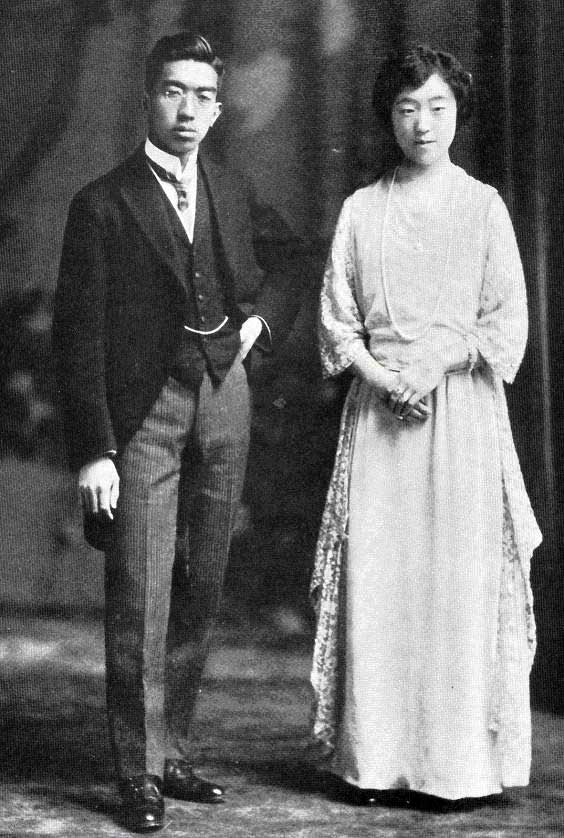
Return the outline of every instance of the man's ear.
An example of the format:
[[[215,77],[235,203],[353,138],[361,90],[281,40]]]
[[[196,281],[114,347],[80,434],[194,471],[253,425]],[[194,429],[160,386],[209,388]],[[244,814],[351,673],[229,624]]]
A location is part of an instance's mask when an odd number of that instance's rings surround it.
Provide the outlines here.
[[[215,104],[215,112],[212,124],[216,121],[222,112],[223,108],[223,104],[221,102],[217,101]]]

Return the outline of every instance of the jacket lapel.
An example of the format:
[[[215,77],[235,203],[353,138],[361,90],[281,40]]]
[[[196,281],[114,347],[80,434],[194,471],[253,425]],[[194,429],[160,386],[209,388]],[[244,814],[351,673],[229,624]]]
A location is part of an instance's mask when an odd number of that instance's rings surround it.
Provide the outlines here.
[[[237,277],[237,267],[240,261],[239,252],[242,243],[245,239],[244,234],[243,221],[241,217],[240,196],[234,189],[230,179],[222,168],[200,151],[199,158],[199,163],[202,169],[207,183],[213,211],[217,221],[217,227],[223,251],[231,277]]]
[[[166,203],[167,199],[146,160],[143,145],[127,161],[126,176],[120,185],[122,197],[149,242],[183,287],[185,275],[185,233],[179,220],[172,219]],[[199,163],[208,187],[212,211],[216,217],[219,236],[230,277],[237,278],[240,261],[241,242],[245,241],[245,222],[241,215],[240,195],[223,169],[200,151]]]
[[[171,215],[166,204],[167,198],[146,161],[144,151],[141,146],[128,161],[127,174],[120,186],[121,196],[147,239],[162,260],[167,265],[184,288],[185,264],[185,248],[179,246],[179,240],[185,240],[185,234],[179,219],[177,224],[171,224]]]

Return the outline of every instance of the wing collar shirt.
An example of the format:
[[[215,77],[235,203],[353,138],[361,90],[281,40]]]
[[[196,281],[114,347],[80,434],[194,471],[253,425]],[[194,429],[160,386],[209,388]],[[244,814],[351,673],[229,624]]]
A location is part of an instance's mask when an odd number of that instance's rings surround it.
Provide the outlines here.
[[[178,200],[176,188],[172,183],[163,179],[152,169],[154,175],[176,212],[191,243],[193,242],[197,192],[197,149],[189,158],[183,168],[178,158],[158,148],[147,138],[145,144],[145,153],[149,160],[164,169],[177,179],[182,181],[186,185],[188,194],[188,208],[181,211],[178,207]]]

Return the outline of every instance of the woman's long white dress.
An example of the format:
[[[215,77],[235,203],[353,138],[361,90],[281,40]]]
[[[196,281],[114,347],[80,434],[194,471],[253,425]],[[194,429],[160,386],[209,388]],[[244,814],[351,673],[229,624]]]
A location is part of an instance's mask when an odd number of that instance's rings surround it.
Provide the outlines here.
[[[534,651],[534,626],[529,579],[530,556],[541,538],[528,501],[512,439],[502,381],[512,382],[524,353],[527,331],[526,295],[520,259],[507,210],[497,192],[450,165],[442,201],[429,203],[423,194],[393,182],[390,175],[351,196],[343,206],[327,266],[321,300],[321,353],[325,374],[337,375],[367,349],[382,364],[397,371],[447,345],[453,336],[463,336],[470,349],[479,353],[479,367],[448,375],[428,399],[433,415],[421,425],[397,421],[364,382],[354,379],[344,411],[338,452],[318,545],[313,585],[319,620],[312,678],[317,700],[314,734],[333,748],[331,770],[350,783],[369,789],[407,788],[449,799],[496,794],[504,787],[528,784],[530,761],[529,673]]]

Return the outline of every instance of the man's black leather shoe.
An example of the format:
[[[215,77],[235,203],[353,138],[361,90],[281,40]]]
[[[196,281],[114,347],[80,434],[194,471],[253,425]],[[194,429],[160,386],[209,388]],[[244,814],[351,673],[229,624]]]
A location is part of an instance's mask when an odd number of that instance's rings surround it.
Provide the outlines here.
[[[142,774],[125,778],[120,783],[120,791],[122,799],[122,815],[123,825],[131,831],[140,833],[156,831],[162,829],[164,824],[164,802],[161,790],[161,781],[158,776],[149,774]]]
[[[186,761],[178,759],[170,759],[165,762],[163,793],[167,796],[186,801],[213,804],[223,802],[224,796],[224,789],[217,784],[201,779],[195,775],[191,766]]]

